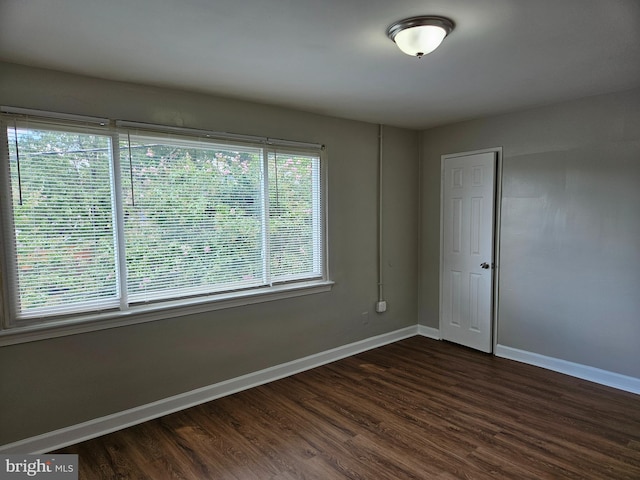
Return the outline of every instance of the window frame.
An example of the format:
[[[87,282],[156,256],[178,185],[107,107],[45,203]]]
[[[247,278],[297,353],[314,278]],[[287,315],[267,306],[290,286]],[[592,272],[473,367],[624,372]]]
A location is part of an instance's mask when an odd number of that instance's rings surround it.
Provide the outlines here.
[[[58,113],[10,107],[0,107],[0,186],[3,192],[0,199],[0,312],[0,346],[44,339],[213,311],[223,309],[330,291],[334,283],[329,278],[327,222],[328,190],[327,186],[328,170],[325,145],[211,131]],[[320,221],[319,238],[321,277],[260,286],[247,289],[180,298],[151,303],[131,303],[120,297],[120,306],[110,310],[19,319],[15,307],[17,303],[17,265],[15,261],[13,214],[7,127],[11,127],[12,122],[26,117],[41,125],[44,121],[54,129],[75,131],[83,125],[95,133],[109,138],[111,154],[110,159],[114,234],[118,243],[115,262],[125,268],[123,210],[122,201],[121,156],[119,144],[120,135],[134,129],[154,135],[174,135],[182,141],[218,141],[227,144],[262,149],[266,166],[270,155],[280,149],[313,155],[319,159],[319,218],[314,214],[314,223]],[[264,202],[268,203],[268,190]]]

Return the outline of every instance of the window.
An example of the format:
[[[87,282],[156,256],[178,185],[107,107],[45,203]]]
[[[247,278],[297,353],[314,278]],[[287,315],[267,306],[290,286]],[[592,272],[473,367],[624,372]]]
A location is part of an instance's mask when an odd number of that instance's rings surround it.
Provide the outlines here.
[[[3,198],[5,257],[11,327],[74,318],[80,321],[90,316],[145,311],[144,307],[222,301],[244,295],[252,296],[328,282],[325,267],[321,153],[319,147],[244,137],[240,140],[214,139],[214,135],[188,131],[164,132],[118,122],[117,127],[37,119],[6,115],[3,126],[6,148],[3,168],[7,193]]]

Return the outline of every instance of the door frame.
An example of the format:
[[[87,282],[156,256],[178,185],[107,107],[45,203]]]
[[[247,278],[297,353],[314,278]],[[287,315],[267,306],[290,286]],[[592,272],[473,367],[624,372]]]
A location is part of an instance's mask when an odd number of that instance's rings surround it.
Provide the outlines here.
[[[500,262],[500,230],[501,216],[502,182],[503,147],[496,147],[441,155],[440,203],[440,234],[439,241],[440,245],[439,264],[439,324],[440,331],[443,319],[443,286],[444,264],[444,217],[443,213],[444,205],[445,160],[449,158],[461,157],[487,153],[496,153],[494,197],[493,203],[494,213],[494,222],[493,229],[494,241],[493,256],[494,260],[492,298],[492,320],[491,324],[492,350],[491,354],[495,355],[496,347],[498,343],[499,284]]]

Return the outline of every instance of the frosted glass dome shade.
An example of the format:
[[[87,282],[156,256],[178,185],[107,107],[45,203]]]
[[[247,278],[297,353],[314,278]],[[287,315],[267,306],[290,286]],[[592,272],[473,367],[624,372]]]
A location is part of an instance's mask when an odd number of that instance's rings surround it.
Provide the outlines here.
[[[436,26],[419,26],[406,29],[398,33],[395,38],[395,42],[401,50],[408,55],[421,57],[434,51],[442,42],[446,36],[446,32],[443,28]]]
[[[432,52],[441,44],[444,39],[453,29],[453,22],[447,19],[439,17],[413,17],[396,23],[390,26],[387,31],[389,38],[395,42],[401,51],[409,55],[414,56],[421,57]]]

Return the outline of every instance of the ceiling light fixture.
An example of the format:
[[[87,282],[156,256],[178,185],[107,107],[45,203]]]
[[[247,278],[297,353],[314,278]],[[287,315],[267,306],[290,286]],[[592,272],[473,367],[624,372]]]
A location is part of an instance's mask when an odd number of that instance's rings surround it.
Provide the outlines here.
[[[387,31],[387,35],[406,54],[413,56],[421,57],[434,51],[454,28],[454,23],[447,18],[434,16],[418,16],[405,19],[397,22],[388,27]]]

